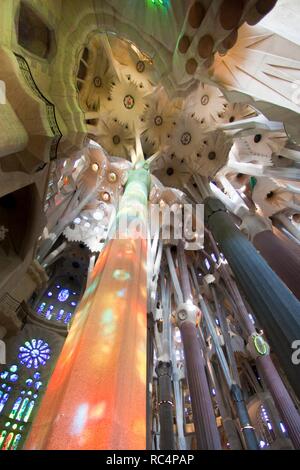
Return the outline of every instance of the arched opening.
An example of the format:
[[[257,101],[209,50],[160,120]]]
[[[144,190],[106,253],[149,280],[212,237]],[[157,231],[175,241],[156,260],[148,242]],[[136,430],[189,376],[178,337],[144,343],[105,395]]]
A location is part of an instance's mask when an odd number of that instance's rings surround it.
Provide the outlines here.
[[[23,48],[41,58],[46,59],[48,58],[53,49],[54,41],[53,33],[41,18],[26,3],[21,1],[20,6],[17,29],[18,35],[18,42]]]

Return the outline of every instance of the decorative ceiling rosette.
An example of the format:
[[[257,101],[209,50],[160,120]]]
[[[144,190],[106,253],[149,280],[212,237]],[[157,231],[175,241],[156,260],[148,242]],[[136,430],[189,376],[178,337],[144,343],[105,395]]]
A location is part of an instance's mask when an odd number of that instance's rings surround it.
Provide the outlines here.
[[[267,167],[273,165],[270,150],[264,153],[257,146],[256,152],[252,152],[249,144],[247,140],[243,139],[236,139],[232,147],[230,154],[230,160],[235,160],[233,161],[239,162],[257,164]]]
[[[140,51],[130,42],[111,37],[109,40],[111,45],[114,57],[120,65],[120,68],[124,76],[128,77],[139,85],[142,84],[144,89],[148,92],[152,91],[155,81],[153,64],[151,59]]]
[[[89,147],[85,152],[86,165],[77,177],[76,182],[77,188],[80,190],[81,194],[86,194],[95,189],[99,185],[100,181],[105,178],[105,174],[107,169],[108,160],[103,151],[100,147],[95,148]]]
[[[243,120],[254,116],[257,114],[255,110],[250,106],[246,104],[242,103],[226,103],[225,105],[225,109],[223,113],[219,118],[219,122],[226,123],[234,123],[232,122]]]
[[[121,167],[121,165],[116,163],[117,162],[112,163],[109,161],[106,172],[104,177],[101,181],[99,186],[99,190],[100,200],[107,202],[117,203],[117,201],[123,190],[123,188],[127,180],[128,174],[127,169]]]
[[[282,132],[266,132],[264,133],[259,133],[246,137],[236,139],[234,149],[236,159],[241,161],[261,164],[267,166],[273,166],[272,157],[272,153],[278,154],[286,144],[287,140],[286,134]]]
[[[189,179],[191,175],[190,171],[187,167],[183,160],[180,161],[173,156],[162,155],[157,159],[153,165],[153,169],[152,173],[157,177],[164,186],[177,188],[182,189]]]
[[[195,155],[205,132],[206,126],[194,118],[187,114],[182,112],[178,118],[176,126],[174,126],[173,132],[167,136],[167,143],[170,142],[169,146],[169,150],[170,155],[174,156],[180,161],[189,159],[194,155]]]
[[[108,56],[103,44],[103,35],[97,35],[92,38],[86,49],[89,51],[85,54],[85,58],[83,53],[80,63],[86,67],[86,73],[83,79],[77,78],[77,83],[80,79],[79,94],[79,103],[84,111],[98,111],[107,105],[111,89],[117,78],[109,56]]]
[[[145,107],[145,103],[144,99],[146,92],[145,88],[121,74],[119,79],[111,89],[111,101],[109,101],[109,109],[113,118],[117,120],[126,127],[132,130],[140,128],[141,122],[140,118],[143,114]]]
[[[96,133],[94,134],[93,138],[111,155],[127,158],[131,157],[130,156],[130,150],[134,145],[134,135],[127,125],[127,128],[119,122],[117,118],[112,118],[111,114],[107,113],[100,113],[98,123],[95,130]]]
[[[270,178],[257,178],[257,181],[255,185],[252,193],[252,197],[253,201],[260,209],[266,217],[269,217],[280,211],[291,208],[291,209],[300,208],[300,195],[293,194],[293,192],[291,192],[282,184]]]
[[[224,114],[225,110],[226,101],[224,97],[218,88],[202,83],[200,83],[198,88],[194,92],[190,94],[185,103],[185,110],[192,115],[194,115],[200,122],[205,124],[211,127],[215,127],[220,117]]]
[[[86,222],[81,225],[72,224],[64,230],[64,234],[67,239],[72,242],[77,242],[84,243],[88,247],[91,252],[100,252],[103,246],[106,237],[106,233],[104,227],[98,225],[94,225],[92,229],[84,227],[84,224],[88,224],[90,222]]]
[[[132,163],[127,160],[124,159],[117,156],[112,156],[112,154],[109,158],[109,164],[106,177],[109,182],[110,183],[116,185],[120,185],[124,186],[126,184],[128,177],[128,172],[132,167]],[[117,178],[115,179],[114,175],[111,173],[115,173]]]
[[[168,135],[171,135],[180,111],[180,105],[179,101],[170,101],[167,96],[166,92],[161,88],[151,95],[147,101],[145,111],[142,118],[144,132],[143,135],[149,142],[154,143],[156,148],[160,148],[168,141]]]
[[[218,170],[226,164],[230,150],[233,142],[221,131],[216,131],[214,132],[208,133],[204,136],[202,135],[201,141],[198,145],[196,152],[187,159],[187,163],[192,171],[203,176],[214,176]]]

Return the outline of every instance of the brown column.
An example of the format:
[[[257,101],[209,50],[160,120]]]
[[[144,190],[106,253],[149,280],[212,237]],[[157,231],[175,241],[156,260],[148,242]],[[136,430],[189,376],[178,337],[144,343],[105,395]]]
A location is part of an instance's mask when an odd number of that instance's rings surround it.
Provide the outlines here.
[[[292,244],[279,238],[269,230],[258,233],[254,238],[253,243],[255,247],[273,270],[293,293],[300,301],[300,251],[296,244],[294,244],[294,250]]]
[[[208,386],[205,370],[204,360],[197,335],[197,328],[191,321],[183,321],[180,328],[184,349],[186,363],[188,383],[190,391],[192,408],[198,449],[203,450],[216,450],[221,449],[220,436],[216,425],[216,421],[212,405],[210,393]]]
[[[206,375],[204,356],[200,344],[196,323],[196,312],[198,312],[198,308],[192,304],[192,294],[187,265],[186,258],[182,242],[180,241],[178,248],[178,260],[180,275],[181,286],[183,291],[184,304],[180,305],[177,310],[177,323],[180,329],[184,350],[185,361],[187,372],[187,376],[191,398],[194,423],[198,449],[203,450],[216,450],[221,449],[220,437],[217,426],[209,388]]]
[[[257,357],[257,363],[260,367],[261,372],[265,380],[266,384],[283,419],[284,424],[288,430],[288,434],[295,448],[296,449],[300,449],[300,416],[295,406],[292,401],[290,396],[277,371],[269,355]]]

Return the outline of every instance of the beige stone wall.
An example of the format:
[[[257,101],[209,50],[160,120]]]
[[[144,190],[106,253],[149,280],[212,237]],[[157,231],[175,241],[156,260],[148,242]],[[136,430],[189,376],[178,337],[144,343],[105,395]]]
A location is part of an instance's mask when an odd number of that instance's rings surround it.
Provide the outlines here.
[[[16,152],[21,151],[26,147],[28,140],[28,135],[24,127],[18,118],[12,107],[7,100],[6,103],[0,105],[0,157],[11,154]]]

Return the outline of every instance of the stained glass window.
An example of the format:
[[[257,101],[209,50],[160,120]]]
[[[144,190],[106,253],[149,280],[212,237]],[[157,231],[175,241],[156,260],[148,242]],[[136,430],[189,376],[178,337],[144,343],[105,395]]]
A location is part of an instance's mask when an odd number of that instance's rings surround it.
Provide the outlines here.
[[[22,434],[17,434],[14,438],[14,439],[11,446],[11,450],[16,450],[20,441],[22,436],[20,435]]]
[[[45,316],[49,321],[51,318],[53,313],[52,310],[53,312],[54,306],[52,305],[50,305],[45,314]]]
[[[63,317],[64,313],[64,309],[60,309],[56,317],[57,322],[58,321],[61,321]]]
[[[72,289],[57,283],[57,280],[55,284],[54,284],[45,292],[41,302],[36,310],[39,315],[43,318],[49,321],[56,322],[67,325],[71,320],[76,307],[78,302],[78,293]],[[62,309],[60,303],[64,302],[66,308]],[[49,303],[50,301],[49,297],[51,297],[51,304]]]
[[[13,374],[10,376],[10,380],[13,382],[16,382],[18,379],[18,375],[17,374]]]
[[[70,294],[69,289],[61,289],[58,295],[58,299],[61,303],[62,302],[66,301],[69,297]]]
[[[42,313],[45,308],[46,304],[45,302],[42,302],[38,308],[37,312],[40,313]]]
[[[32,339],[25,342],[25,344],[19,348],[19,352],[18,357],[20,359],[20,363],[24,365],[28,368],[33,368],[37,369],[40,365],[44,366],[50,357],[50,349],[47,343],[40,339],[36,340],[37,339]]]
[[[0,412],[2,411],[9,397],[9,393],[6,392],[6,390],[4,394],[2,390],[0,393],[1,398],[0,401]]]
[[[0,411],[5,407],[8,411],[3,410],[7,418],[2,430],[0,427],[0,450],[16,450],[21,444],[24,435],[28,427],[38,396],[38,392],[42,386],[41,376],[40,372],[36,371],[24,381],[24,388],[20,387],[21,383],[16,389],[17,395],[13,397],[13,401],[9,400],[11,394],[12,388],[8,383],[14,384],[13,376],[17,376],[16,383],[21,375],[19,367],[14,364],[7,370],[0,373],[0,378],[2,382],[0,390],[0,403],[2,403],[2,407]],[[24,343],[29,352],[35,348],[41,350],[47,345],[47,349],[50,351],[48,344],[41,340],[31,340]],[[39,366],[43,365],[40,361]],[[27,366],[27,362],[23,365]],[[50,353],[46,353],[48,354],[50,358]]]
[[[70,319],[71,321],[72,313],[70,312],[68,312],[64,320],[64,323],[69,323]]]

